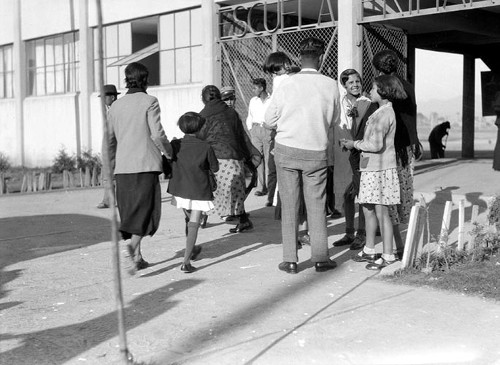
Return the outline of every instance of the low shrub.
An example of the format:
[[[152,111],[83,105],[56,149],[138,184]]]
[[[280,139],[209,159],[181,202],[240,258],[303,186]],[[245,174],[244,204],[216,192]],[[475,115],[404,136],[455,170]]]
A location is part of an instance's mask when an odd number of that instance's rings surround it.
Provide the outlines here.
[[[497,195],[493,200],[491,203],[490,208],[488,215],[488,220],[490,224],[490,225],[494,225],[497,229],[497,231],[500,230],[500,195]]]
[[[86,168],[90,168],[88,169],[92,171],[95,166],[99,171],[102,166],[102,163],[100,158],[98,154],[94,154],[89,150],[90,151],[86,151],[82,152],[81,156],[77,156],[77,168],[84,170]]]
[[[57,173],[61,173],[65,170],[67,170],[71,172],[75,170],[76,162],[76,157],[73,155],[69,155],[66,151],[64,147],[58,151],[58,153],[53,162],[52,168],[52,172]]]
[[[8,156],[1,152],[0,153],[0,172],[5,172],[11,168],[11,164],[9,159]]]

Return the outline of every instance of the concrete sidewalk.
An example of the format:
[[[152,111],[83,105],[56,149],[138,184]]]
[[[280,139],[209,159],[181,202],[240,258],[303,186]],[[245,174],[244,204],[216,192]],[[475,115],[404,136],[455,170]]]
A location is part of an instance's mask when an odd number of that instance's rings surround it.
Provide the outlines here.
[[[153,265],[136,277],[123,276],[128,344],[137,361],[149,364],[494,364],[500,365],[500,307],[498,303],[458,293],[441,292],[430,289],[393,285],[377,279],[379,275],[350,260],[353,252],[343,248],[331,248],[330,253],[340,266],[336,270],[317,274],[309,261],[310,249],[306,247],[299,251],[300,262],[298,275],[287,275],[276,268],[282,257],[279,222],[273,221],[273,208],[264,208],[265,198],[249,197],[247,207],[255,227],[253,231],[241,234],[228,234],[229,225],[211,216],[207,228],[200,231],[198,242],[204,244],[200,259],[193,264],[200,270],[188,275],[179,270],[185,243],[183,214],[170,205],[170,197],[165,193],[160,231],[153,237],[144,240],[144,255]],[[111,211],[94,209],[102,195],[102,188],[31,194],[0,196],[0,364],[120,364],[112,275],[109,220]],[[491,170],[491,160],[449,161],[418,163],[415,179],[416,199],[424,193],[437,218],[447,196],[452,200],[467,199],[466,209],[477,202],[482,207],[480,219],[485,219],[486,203],[500,188],[500,173]],[[329,220],[329,244],[340,238],[344,230],[344,219]],[[451,240],[455,239],[456,227],[452,227]]]

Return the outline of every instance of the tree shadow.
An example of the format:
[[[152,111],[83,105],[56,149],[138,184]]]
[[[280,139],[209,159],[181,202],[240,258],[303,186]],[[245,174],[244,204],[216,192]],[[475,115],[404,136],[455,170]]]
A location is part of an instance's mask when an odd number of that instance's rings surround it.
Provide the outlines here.
[[[113,311],[102,316],[78,323],[27,333],[14,335],[6,333],[0,334],[0,341],[15,340],[20,343],[17,347],[1,353],[3,362],[10,364],[62,364],[74,357],[118,335],[117,311]],[[182,290],[188,290],[204,281],[199,279],[187,279],[171,283],[155,290],[141,295],[132,300],[125,309],[125,326],[128,331],[161,315],[176,306],[179,302],[170,298]]]
[[[46,215],[14,217],[0,219],[0,226],[2,230],[2,236],[0,240],[0,299],[6,296],[8,292],[4,288],[5,284],[22,276],[24,270],[4,270],[9,266],[17,263],[71,250],[77,249],[110,240],[111,236],[110,223],[108,219],[93,216],[74,214],[60,214],[56,215]],[[0,311],[21,303],[17,302],[0,303]]]

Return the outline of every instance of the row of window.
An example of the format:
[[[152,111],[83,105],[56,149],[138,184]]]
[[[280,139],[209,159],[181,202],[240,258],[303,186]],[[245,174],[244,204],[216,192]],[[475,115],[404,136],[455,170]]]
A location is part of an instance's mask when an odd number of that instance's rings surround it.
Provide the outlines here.
[[[148,67],[150,74],[149,85],[165,85],[190,83],[202,81],[202,68],[203,62],[202,45],[201,8],[196,8],[175,13],[155,16],[103,27],[102,41],[103,45],[104,84],[114,84],[119,88],[124,88],[124,69],[130,62],[140,62]],[[28,96],[34,96],[56,94],[79,91],[79,32],[72,32],[26,42]],[[12,45],[0,46],[0,98],[13,98],[13,68]],[[99,81],[98,56],[98,31],[96,27],[93,31],[94,49],[94,71],[95,89],[97,90]]]

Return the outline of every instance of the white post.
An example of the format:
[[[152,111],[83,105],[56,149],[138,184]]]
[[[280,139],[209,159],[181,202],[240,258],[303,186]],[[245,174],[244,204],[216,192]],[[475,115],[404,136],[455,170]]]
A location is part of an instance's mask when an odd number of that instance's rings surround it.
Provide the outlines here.
[[[21,1],[17,0],[14,3],[14,24],[13,61],[13,67],[15,71],[13,74],[14,79],[13,82],[14,89],[15,109],[16,133],[16,140],[17,150],[13,160],[14,164],[25,166],[24,135],[24,114],[23,105],[27,90],[26,79],[26,64],[25,47],[22,40]]]
[[[338,74],[339,74],[346,69],[351,68],[356,69],[361,75],[362,71],[362,26],[358,25],[362,15],[362,1],[344,0],[338,0]]]
[[[459,201],[459,208],[458,206],[459,212],[459,217],[458,228],[459,226],[458,234],[458,238],[457,249],[461,252],[464,248],[464,226],[465,222],[464,213],[464,209],[465,203],[463,199]]]
[[[89,28],[88,15],[89,15],[88,6],[88,0],[80,0],[79,5],[79,14],[80,40],[79,44],[80,66],[80,83],[79,104],[80,106],[79,111],[79,126],[77,126],[77,153],[80,154],[82,150],[90,150],[92,147],[92,136],[90,110],[90,95],[94,89],[93,80],[93,59],[94,59],[92,43],[92,34]]]
[[[219,70],[220,56],[217,50],[217,38],[218,15],[216,12],[216,6],[213,0],[202,0],[202,4],[201,8],[202,12],[203,46],[203,58],[204,60],[203,85],[218,84],[220,80]]]

